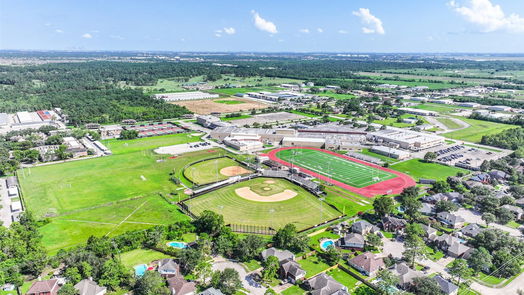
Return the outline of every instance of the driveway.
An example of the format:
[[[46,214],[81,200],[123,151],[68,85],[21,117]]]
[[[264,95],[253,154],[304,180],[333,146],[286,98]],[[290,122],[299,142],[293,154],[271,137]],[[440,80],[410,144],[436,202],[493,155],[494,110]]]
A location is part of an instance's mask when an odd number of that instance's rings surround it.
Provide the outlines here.
[[[262,286],[256,282],[251,278],[251,274],[248,274],[242,265],[238,263],[232,261],[226,260],[221,257],[216,257],[212,267],[214,271],[218,270],[222,271],[226,268],[233,268],[238,272],[244,288],[248,290],[248,294],[262,295],[266,292],[266,288]]]
[[[481,218],[481,213],[476,211],[460,208],[456,213],[456,215],[463,217],[468,223],[476,223],[482,225],[486,224],[485,223]],[[510,228],[510,227],[502,225],[495,223],[488,225],[492,228],[497,228],[507,232],[511,235],[517,237],[523,236],[519,229]]]
[[[10,226],[12,222],[11,215],[11,210],[10,206],[11,202],[8,196],[7,187],[6,181],[5,178],[0,178],[0,222],[1,222],[3,226],[8,227]]]
[[[389,256],[390,254],[395,258],[402,258],[402,253],[404,252],[405,248],[402,242],[396,241],[391,241],[390,239],[384,238],[382,239],[383,245],[383,249],[382,253],[384,254],[384,257]]]

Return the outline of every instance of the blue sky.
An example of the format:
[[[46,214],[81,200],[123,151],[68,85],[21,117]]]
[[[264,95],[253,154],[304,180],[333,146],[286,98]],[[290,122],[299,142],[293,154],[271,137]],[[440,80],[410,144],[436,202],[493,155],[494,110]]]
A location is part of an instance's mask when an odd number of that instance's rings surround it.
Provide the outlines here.
[[[300,0],[266,0],[262,1],[232,0],[163,1],[159,0],[91,0],[87,1],[63,0],[0,0],[0,49],[91,50],[156,50],[179,51],[233,51],[310,52],[314,51],[339,52],[524,52],[524,0],[331,0],[326,1]]]

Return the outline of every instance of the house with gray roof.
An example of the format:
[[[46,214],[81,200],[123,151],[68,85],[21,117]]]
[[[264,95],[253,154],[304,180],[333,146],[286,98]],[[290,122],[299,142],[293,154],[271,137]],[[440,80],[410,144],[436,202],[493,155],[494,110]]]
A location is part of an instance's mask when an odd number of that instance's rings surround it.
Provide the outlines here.
[[[435,214],[435,205],[428,203],[422,203],[422,207],[418,210],[418,212],[424,215],[430,216],[434,214]]]
[[[364,248],[365,244],[365,239],[363,235],[356,233],[351,233],[339,239],[336,243],[337,246],[344,249],[351,249],[360,250]]]
[[[74,287],[78,292],[79,295],[103,295],[107,293],[107,289],[108,288],[99,286],[98,284],[91,279],[84,279],[75,285]]]
[[[476,237],[479,233],[483,231],[483,228],[477,224],[475,223],[471,223],[461,229],[459,232],[464,235],[472,238]]]
[[[437,236],[437,231],[436,229],[424,224],[421,224],[421,226],[424,231],[424,238],[429,241],[434,241]]]
[[[501,207],[504,208],[508,210],[514,214],[516,220],[520,220],[523,219],[524,215],[524,209],[521,208],[513,205],[506,204]]]
[[[346,287],[334,279],[330,276],[324,273],[322,273],[306,281],[305,283],[309,290],[312,295],[331,295],[335,294],[340,295],[344,295],[349,294]]]
[[[304,278],[306,274],[306,271],[302,269],[299,263],[291,259],[286,259],[280,263],[279,274],[279,275],[282,280],[286,280],[294,284],[299,280]]]
[[[447,295],[454,295],[458,294],[459,287],[451,282],[443,278],[442,276],[438,275],[434,278],[435,280],[439,286],[442,292]]]
[[[272,247],[267,249],[266,249],[261,252],[261,256],[264,261],[270,256],[276,256],[280,263],[284,260],[289,259],[293,260],[295,259],[295,255],[291,252],[287,250],[282,250]]]
[[[167,279],[167,281],[168,287],[172,295],[191,295],[195,294],[196,290],[196,283],[187,281],[181,274],[179,275],[173,276]]]
[[[403,289],[409,289],[409,288],[413,283],[414,278],[423,277],[424,275],[421,271],[417,271],[412,269],[405,263],[398,263],[394,266],[393,273],[398,276],[399,280],[398,286]]]
[[[162,259],[158,261],[158,267],[157,271],[159,272],[161,276],[165,277],[169,277],[179,275],[180,273],[180,268],[178,264],[172,259],[168,258],[164,259]]]
[[[211,287],[197,294],[200,295],[224,295],[221,291],[212,287]]]
[[[458,228],[462,227],[465,221],[466,220],[462,217],[448,212],[441,212],[437,214],[437,219],[442,223],[451,228]]]
[[[365,220],[361,220],[352,224],[351,230],[353,233],[357,233],[364,236],[368,234],[368,233],[372,233],[379,232],[379,228],[373,225],[367,221]]]

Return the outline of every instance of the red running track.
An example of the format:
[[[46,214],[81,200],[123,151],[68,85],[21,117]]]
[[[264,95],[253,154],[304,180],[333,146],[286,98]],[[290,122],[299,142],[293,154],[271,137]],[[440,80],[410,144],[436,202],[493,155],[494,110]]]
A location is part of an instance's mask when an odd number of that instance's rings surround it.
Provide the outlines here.
[[[291,163],[282,160],[276,156],[278,151],[290,149],[308,149],[320,151],[364,165],[371,167],[397,175],[397,177],[383,181],[361,188],[354,187],[344,183],[319,174],[310,170],[304,168],[297,165],[292,165],[300,168],[301,171],[317,178],[338,186],[361,195],[368,197],[372,197],[379,195],[389,194],[400,194],[404,188],[417,185],[416,182],[409,176],[400,172],[386,168],[360,160],[344,155],[339,154],[331,151],[317,148],[303,147],[285,147],[283,148],[275,149],[266,154],[270,159],[284,165],[291,167]]]

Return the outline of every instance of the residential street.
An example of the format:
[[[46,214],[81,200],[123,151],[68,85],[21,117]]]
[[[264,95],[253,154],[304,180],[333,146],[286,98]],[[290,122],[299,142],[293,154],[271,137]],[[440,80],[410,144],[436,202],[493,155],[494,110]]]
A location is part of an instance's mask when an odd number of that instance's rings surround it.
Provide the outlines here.
[[[266,292],[266,288],[256,283],[246,271],[243,266],[238,263],[224,259],[223,257],[215,257],[213,265],[213,269],[214,271],[218,270],[222,271],[226,268],[232,268],[238,271],[240,277],[242,281],[243,287],[250,292],[247,294],[262,295]]]
[[[461,208],[455,213],[459,216],[463,217],[466,221],[468,223],[476,223],[481,225],[485,225],[485,223],[481,218],[481,213],[463,208]],[[517,237],[518,237],[522,236],[522,232],[519,230],[495,223],[492,223],[488,226],[492,228],[497,228],[507,232],[511,235]]]

